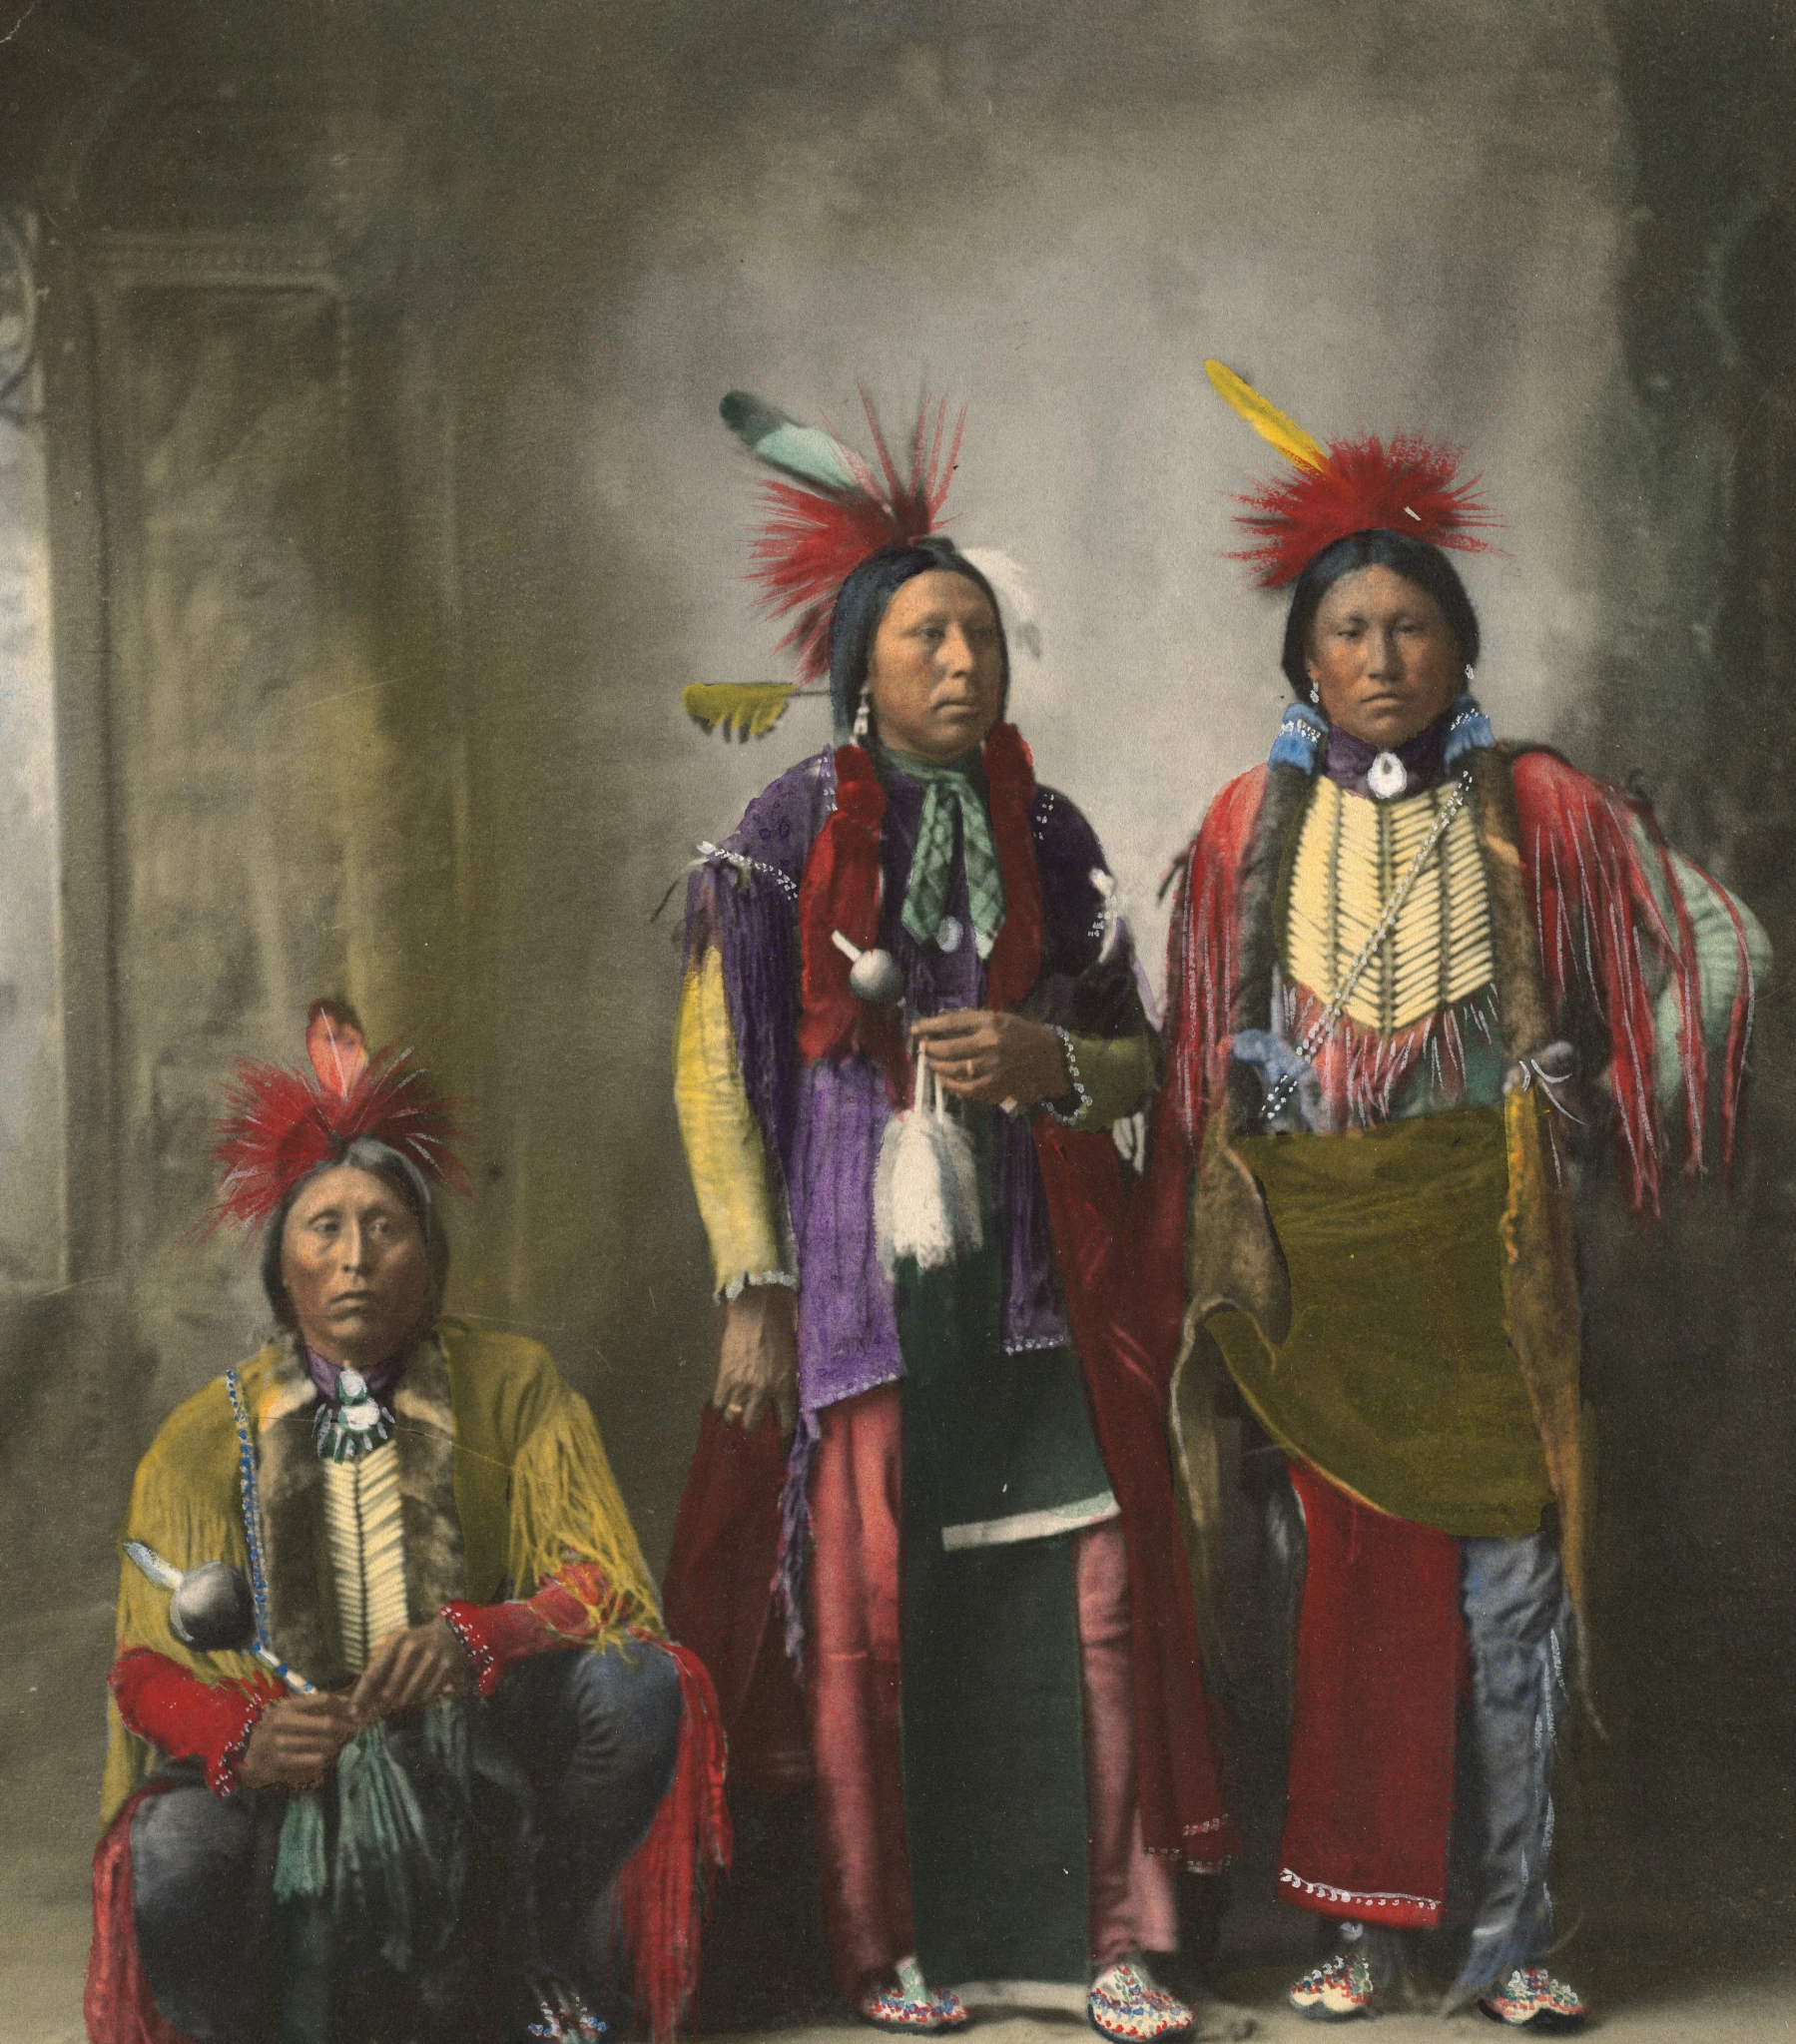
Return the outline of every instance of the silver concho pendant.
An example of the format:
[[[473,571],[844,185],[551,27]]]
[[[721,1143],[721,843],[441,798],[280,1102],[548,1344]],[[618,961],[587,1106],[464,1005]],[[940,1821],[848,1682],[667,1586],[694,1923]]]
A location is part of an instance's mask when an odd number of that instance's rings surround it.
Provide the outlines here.
[[[365,1431],[377,1427],[379,1420],[379,1407],[370,1395],[364,1379],[353,1368],[345,1368],[341,1373],[338,1386],[338,1417],[341,1424],[354,1431]]]
[[[1407,788],[1409,780],[1408,773],[1402,761],[1394,752],[1383,750],[1376,755],[1367,772],[1367,783],[1373,795],[1381,800],[1390,800],[1402,795]]]

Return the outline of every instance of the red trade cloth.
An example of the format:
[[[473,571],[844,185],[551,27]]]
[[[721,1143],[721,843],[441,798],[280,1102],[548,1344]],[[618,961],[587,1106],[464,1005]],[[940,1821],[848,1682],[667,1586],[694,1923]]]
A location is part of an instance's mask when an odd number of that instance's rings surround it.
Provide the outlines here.
[[[838,1991],[851,1998],[915,1949],[902,1796],[898,1718],[900,1667],[901,1392],[893,1383],[830,1406],[819,1413],[820,1437],[810,1480],[811,1552],[806,1656],[821,1871]]]
[[[726,1742],[713,1687],[703,1664],[689,1650],[669,1642],[651,1642],[673,1658],[681,1683],[683,1712],[674,1775],[645,1838],[616,1877],[617,1906],[633,1980],[635,2012],[655,2044],[673,2038],[697,1991],[701,1963],[703,1918],[718,1873],[730,1871],[734,1837],[725,1792]]]
[[[771,1593],[780,1553],[781,1505],[787,1457],[777,1417],[770,1412],[751,1435],[707,1405],[701,1412],[699,1437],[678,1512],[663,1588],[663,1612],[669,1634],[695,1652],[710,1674],[730,1747],[730,1779],[773,1794],[803,1788],[811,1778],[803,1692],[786,1656],[778,1625],[770,1625]]]
[[[1655,1008],[1649,963],[1654,961],[1678,994],[1687,1175],[1695,1179],[1701,1168],[1708,1086],[1698,967],[1689,922],[1656,820],[1649,806],[1609,780],[1583,775],[1550,751],[1527,751],[1514,761],[1513,780],[1524,888],[1535,918],[1548,1011],[1557,1016],[1578,982],[1595,1004],[1608,1035],[1609,1062],[1605,1073],[1616,1116],[1614,1152],[1617,1175],[1636,1221],[1655,1221],[1671,1144],[1655,1086]],[[1736,921],[1740,979],[1726,1049],[1720,1102],[1723,1163],[1731,1162],[1746,1043],[1744,1017],[1751,979],[1743,932]],[[1639,822],[1677,912],[1670,926],[1661,918],[1632,830]]]
[[[583,1646],[627,1616],[627,1601],[613,1592],[601,1567],[595,1563],[578,1561],[544,1579],[530,1598],[482,1605],[459,1599],[443,1605],[437,1614],[454,1632],[475,1667],[479,1696],[490,1696],[511,1667],[540,1653]]]
[[[914,1949],[901,1779],[899,1728],[899,1612],[902,1430],[900,1388],[889,1384],[825,1409],[811,1487],[814,1548],[808,1654],[821,1863],[839,1991],[852,1998]],[[1111,1520],[1072,1537],[1084,1728],[1091,1952],[1099,1969],[1134,1951],[1173,1949],[1178,1941],[1172,1858],[1143,1842],[1132,1696],[1133,1600],[1120,1524]]]
[[[260,1714],[287,1692],[273,1677],[264,1675],[209,1684],[186,1668],[149,1648],[136,1648],[120,1656],[109,1675],[109,1684],[127,1728],[173,1758],[199,1758],[204,1762],[208,1784],[219,1797],[229,1797],[238,1788],[237,1769]]]
[[[1439,1924],[1446,1893],[1448,1839],[1453,1803],[1457,1709],[1467,1652],[1460,1600],[1461,1542],[1438,1530],[1391,1517],[1353,1500],[1306,1463],[1292,1461],[1291,1472],[1307,1525],[1307,1568],[1297,1640],[1288,1810],[1281,1855],[1280,1892],[1286,1900],[1325,1915],[1421,1929]]]
[[[879,943],[881,870],[880,839],[888,799],[866,749],[851,743],[835,751],[836,804],[806,857],[798,911],[802,950],[799,1048],[807,1062],[842,1058],[857,1046],[881,1065],[895,1107],[908,1100],[913,1075],[902,1029],[895,1013],[857,1000],[849,986],[850,960],[833,941],[836,931],[864,950]],[[1000,721],[985,738],[982,757],[993,842],[1003,886],[1005,913],[988,961],[986,1006],[994,1011],[1012,1008],[1031,990],[1040,972],[1045,915],[1029,822],[1036,790],[1030,749],[1014,726]]]
[[[1095,1973],[1141,1951],[1170,1952],[1178,1948],[1178,1927],[1173,1858],[1147,1851],[1141,1825],[1134,1730],[1131,1608],[1124,1538],[1119,1520],[1110,1520],[1074,1536],[1074,1568],[1080,1650],[1085,1784],[1089,1836],[1088,1869],[1090,1957]]]
[[[1149,1851],[1170,1853],[1198,1871],[1215,1871],[1240,1848],[1221,1779],[1219,1721],[1213,1718],[1204,1690],[1192,1592],[1174,1492],[1169,1446],[1169,1354],[1157,1370],[1125,1314],[1124,1190],[1117,1152],[1108,1132],[1074,1133],[1039,1115],[1034,1129],[1074,1342],[1082,1362],[1098,1444],[1121,1511],[1130,1589],[1136,1760],[1143,1835]]]
[[[192,2044],[190,2039],[161,2016],[155,2006],[138,1957],[131,1879],[130,1840],[133,1816],[140,1803],[173,1784],[149,1782],[130,1795],[96,1849],[93,1871],[94,1928],[84,1993],[84,2016],[90,2044]]]

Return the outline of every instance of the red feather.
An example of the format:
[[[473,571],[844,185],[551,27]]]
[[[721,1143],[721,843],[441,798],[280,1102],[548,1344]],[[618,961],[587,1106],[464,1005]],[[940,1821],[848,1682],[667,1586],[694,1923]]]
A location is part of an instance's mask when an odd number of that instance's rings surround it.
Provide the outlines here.
[[[329,999],[314,1001],[308,1010],[305,1042],[312,1068],[327,1091],[346,1098],[368,1063],[364,1032],[354,1011],[345,1004]]]
[[[389,1046],[362,1060],[344,1093],[303,1072],[257,1061],[239,1065],[212,1153],[224,1172],[207,1222],[211,1227],[227,1222],[251,1228],[262,1224],[309,1171],[336,1160],[360,1136],[378,1140],[408,1159],[429,1179],[466,1194],[470,1189],[466,1171],[451,1145],[460,1133],[454,1117],[456,1104],[430,1091],[423,1072],[410,1065],[410,1051]]]
[[[1278,587],[1292,580],[1329,545],[1355,532],[1380,528],[1403,533],[1440,547],[1466,551],[1489,550],[1478,531],[1499,524],[1477,495],[1479,476],[1460,483],[1456,475],[1463,450],[1404,432],[1387,444],[1378,439],[1333,442],[1321,467],[1288,472],[1242,496],[1237,522],[1255,536],[1253,544],[1232,556],[1254,564],[1261,587]]]
[[[907,473],[901,476],[865,390],[862,399],[878,456],[879,469],[851,454],[858,486],[831,491],[782,480],[764,484],[764,520],[752,543],[753,575],[773,615],[798,614],[779,647],[796,650],[803,679],[818,682],[829,674],[829,623],[841,584],[866,559],[884,547],[910,544],[935,532],[957,458],[964,418],[962,409],[946,447],[946,400],[922,400],[912,432]]]

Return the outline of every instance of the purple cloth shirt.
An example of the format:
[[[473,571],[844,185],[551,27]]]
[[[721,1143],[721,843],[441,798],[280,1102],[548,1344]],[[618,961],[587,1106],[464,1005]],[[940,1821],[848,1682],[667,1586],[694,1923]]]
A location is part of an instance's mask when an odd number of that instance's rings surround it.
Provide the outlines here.
[[[737,831],[693,879],[688,908],[688,956],[714,944],[722,956],[729,1011],[747,1095],[783,1178],[800,1279],[798,1343],[801,1403],[808,1414],[902,1375],[892,1283],[880,1267],[872,1195],[882,1136],[891,1113],[881,1070],[860,1053],[807,1065],[798,1052],[800,947],[796,917],[799,886],[811,846],[834,807],[834,756],[826,751],[791,768],[751,803]],[[1024,1013],[1087,1034],[1146,1033],[1127,932],[1100,966],[1104,903],[1089,875],[1107,867],[1095,834],[1073,805],[1053,790],[1038,789],[1030,819],[1044,908],[1043,960]],[[975,952],[959,848],[946,912],[961,931],[957,945],[918,944],[901,925],[901,907],[923,801],[922,783],[883,766],[889,805],[883,830],[881,939],[905,977],[907,1019],[978,1006],[985,998],[986,968]],[[994,1119],[997,1203],[1005,1223],[1004,1341],[1012,1351],[1069,1342],[1043,1187],[1028,1118],[991,1111]]]

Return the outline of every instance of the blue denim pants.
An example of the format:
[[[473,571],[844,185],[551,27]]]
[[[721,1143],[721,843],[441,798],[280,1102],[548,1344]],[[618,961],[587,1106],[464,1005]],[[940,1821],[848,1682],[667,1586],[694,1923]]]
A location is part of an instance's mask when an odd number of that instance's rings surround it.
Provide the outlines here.
[[[627,1652],[548,1652],[516,1665],[482,1708],[483,1739],[511,1793],[498,1797],[501,1851],[508,1965],[518,1989],[530,1975],[552,1972],[597,2001],[606,1986],[609,1884],[646,1832],[672,1779],[683,1708],[678,1674],[671,1657],[652,1645],[632,1643]],[[207,1788],[198,1762],[181,1762],[163,1770],[177,1784],[143,1801],[132,1818],[131,1865],[138,1954],[160,2014],[198,2044],[245,2044],[263,2033],[273,1996],[273,1875],[286,1794],[278,1790],[244,1790],[224,1801]]]
[[[1557,1730],[1567,1693],[1570,1613],[1556,1548],[1544,1534],[1521,1539],[1470,1538],[1463,1541],[1462,1608],[1468,1635],[1472,1694],[1461,1713],[1449,1893],[1470,1914],[1472,1935],[1449,2005],[1470,2001],[1516,1967],[1535,1963],[1544,1955],[1554,1935],[1548,1870],[1553,1836],[1552,1773]]]

